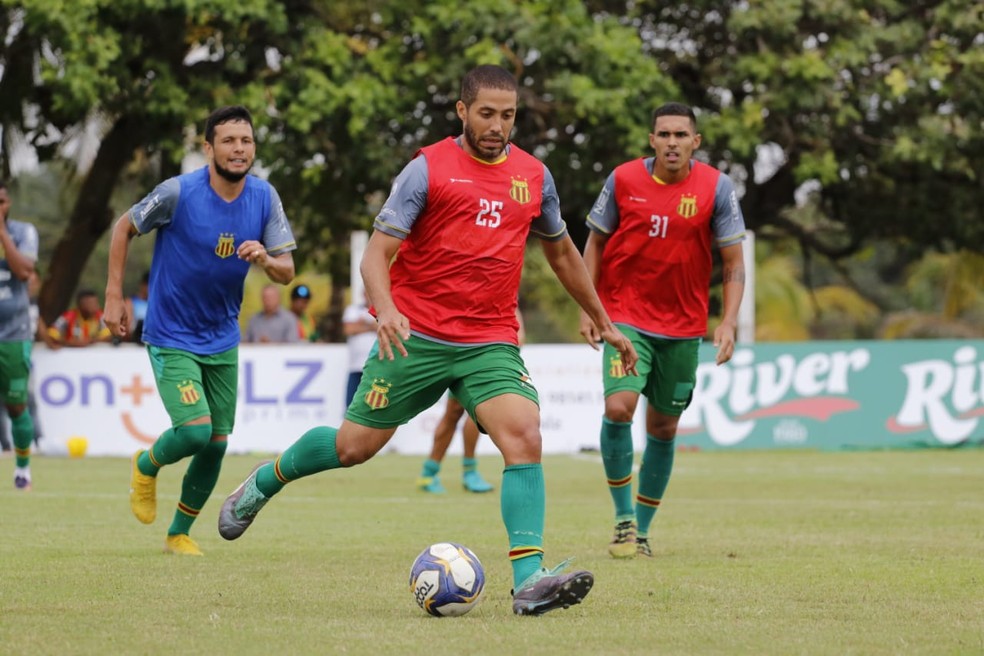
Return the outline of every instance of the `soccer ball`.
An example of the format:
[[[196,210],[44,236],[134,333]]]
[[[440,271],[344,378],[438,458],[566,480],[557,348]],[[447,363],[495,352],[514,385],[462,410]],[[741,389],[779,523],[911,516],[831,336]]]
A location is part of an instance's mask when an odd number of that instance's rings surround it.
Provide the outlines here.
[[[480,602],[485,582],[484,570],[477,556],[467,548],[457,543],[438,543],[430,546],[417,557],[412,566],[409,579],[410,590],[417,604],[429,614],[437,616],[463,616]]]

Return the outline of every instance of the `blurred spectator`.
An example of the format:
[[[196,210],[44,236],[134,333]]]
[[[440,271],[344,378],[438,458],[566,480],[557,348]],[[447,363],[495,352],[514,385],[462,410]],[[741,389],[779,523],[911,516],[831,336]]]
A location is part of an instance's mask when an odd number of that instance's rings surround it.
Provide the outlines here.
[[[294,314],[297,319],[298,325],[298,334],[301,341],[315,342],[320,341],[321,336],[313,317],[308,313],[308,309],[312,296],[310,288],[304,284],[299,284],[292,289],[291,296],[290,311]]]
[[[126,300],[126,305],[127,315],[130,321],[129,331],[127,337],[129,341],[142,342],[142,333],[147,311],[149,295],[149,281],[150,275],[148,270],[141,278],[137,292]]]
[[[261,294],[262,310],[250,318],[246,332],[245,341],[253,343],[278,343],[299,342],[298,322],[295,316],[281,305],[279,286],[274,284],[267,284],[262,290]]]
[[[361,302],[354,302],[345,308],[342,319],[343,323],[343,331],[347,339],[349,355],[349,371],[345,402],[346,408],[350,404],[361,381],[362,370],[370,351],[375,343],[377,324],[375,318],[368,311],[368,296],[363,292]]]
[[[79,291],[76,298],[77,302],[77,307],[62,314],[48,330],[48,334],[56,344],[71,347],[84,347],[95,343],[111,341],[111,333],[104,323],[98,297],[94,291],[89,289],[84,289]]]

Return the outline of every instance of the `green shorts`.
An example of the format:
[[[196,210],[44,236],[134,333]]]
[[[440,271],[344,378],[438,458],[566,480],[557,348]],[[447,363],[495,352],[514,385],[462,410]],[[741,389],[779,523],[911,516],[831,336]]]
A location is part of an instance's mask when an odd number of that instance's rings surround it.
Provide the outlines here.
[[[396,352],[394,360],[378,359],[378,341],[367,359],[360,384],[346,413],[346,419],[362,425],[377,428],[392,428],[406,423],[418,414],[434,405],[448,389],[474,419],[476,405],[497,396],[509,393],[519,394],[539,404],[538,395],[517,346],[506,344],[467,346],[443,344],[412,335],[406,343],[407,358]]]
[[[238,376],[238,346],[214,355],[199,355],[177,349],[147,345],[148,351],[158,390],[173,426],[177,427],[200,417],[211,416],[213,435],[230,435],[234,427],[237,398]]]
[[[0,398],[6,405],[21,405],[27,403],[28,382],[31,366],[31,360],[32,342],[28,340],[0,342]]]
[[[631,340],[639,356],[637,366],[638,376],[627,375],[623,369],[620,354],[606,342],[603,353],[604,397],[620,391],[630,391],[643,394],[654,409],[666,415],[680,416],[690,404],[695,386],[698,361],[698,348],[702,339],[670,339],[654,337],[640,333],[624,325],[618,325],[619,330]]]

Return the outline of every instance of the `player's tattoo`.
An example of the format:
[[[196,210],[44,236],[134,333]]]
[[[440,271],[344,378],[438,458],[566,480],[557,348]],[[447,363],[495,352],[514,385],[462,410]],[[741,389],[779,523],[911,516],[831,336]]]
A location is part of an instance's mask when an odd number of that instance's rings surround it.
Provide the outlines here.
[[[725,268],[723,271],[723,283],[738,282],[744,284],[745,280],[745,271],[743,266],[734,266],[736,267]]]

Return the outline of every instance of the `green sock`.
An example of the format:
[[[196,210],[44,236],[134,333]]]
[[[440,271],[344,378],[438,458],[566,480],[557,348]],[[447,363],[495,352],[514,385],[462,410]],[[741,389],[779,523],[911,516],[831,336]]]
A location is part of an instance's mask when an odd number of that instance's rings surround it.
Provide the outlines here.
[[[288,482],[323,471],[342,467],[336,451],[336,439],[337,429],[323,426],[309,430],[287,449],[272,463],[267,463],[258,470],[256,478],[257,489],[268,498],[279,492]]]
[[[421,475],[422,478],[430,478],[435,476],[440,472],[441,463],[432,459],[426,459],[423,465]]]
[[[192,458],[183,480],[181,495],[168,535],[188,534],[192,525],[214,489],[220,473],[222,462],[227,446],[227,440],[211,441]]]
[[[15,467],[28,467],[30,462],[31,445],[34,437],[34,423],[29,412],[26,408],[17,418],[11,418],[12,436],[15,449]]]
[[[540,463],[507,466],[504,470],[501,491],[501,513],[509,538],[509,555],[513,569],[514,589],[518,588],[529,576],[541,568],[543,557],[543,536],[545,521],[545,487],[542,467]]]
[[[200,424],[184,425],[166,430],[149,449],[140,455],[137,462],[138,469],[145,475],[156,476],[161,467],[177,462],[185,457],[198,453],[208,445],[211,439],[212,424]]]
[[[465,457],[463,460],[463,473],[467,474],[468,473],[477,471],[477,459],[473,457],[472,458]]]
[[[614,422],[603,416],[600,444],[603,463],[609,489],[615,508],[616,522],[631,519],[635,516],[632,497],[632,468],[634,456],[631,428],[631,422]]]
[[[639,488],[636,502],[636,516],[638,524],[637,536],[642,537],[648,537],[650,525],[659,506],[663,495],[668,485],[674,461],[675,447],[675,440],[662,440],[647,434],[647,444],[640,467],[639,478]]]

